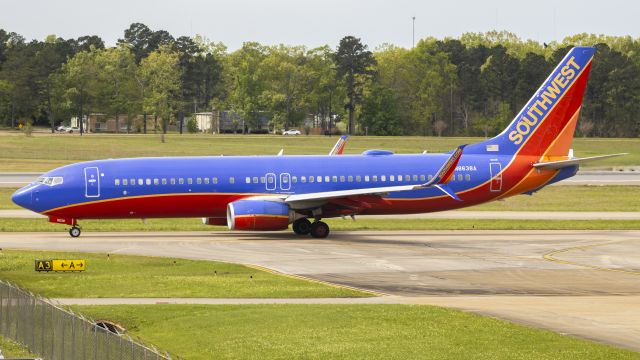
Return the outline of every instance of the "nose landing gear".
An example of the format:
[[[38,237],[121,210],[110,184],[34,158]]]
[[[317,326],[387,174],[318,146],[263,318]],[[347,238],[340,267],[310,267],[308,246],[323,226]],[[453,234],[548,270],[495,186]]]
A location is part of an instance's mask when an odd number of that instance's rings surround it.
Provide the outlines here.
[[[69,232],[70,236],[74,238],[75,238],[79,237],[81,233],[81,228],[75,225],[69,230]]]

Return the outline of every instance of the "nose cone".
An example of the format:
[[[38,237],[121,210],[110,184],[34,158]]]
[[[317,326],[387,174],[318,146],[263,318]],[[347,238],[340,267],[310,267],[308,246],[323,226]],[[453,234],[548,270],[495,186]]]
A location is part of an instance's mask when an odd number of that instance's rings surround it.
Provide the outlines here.
[[[16,204],[24,208],[29,209],[32,203],[32,192],[30,188],[24,188],[17,191],[11,196],[11,200]]]

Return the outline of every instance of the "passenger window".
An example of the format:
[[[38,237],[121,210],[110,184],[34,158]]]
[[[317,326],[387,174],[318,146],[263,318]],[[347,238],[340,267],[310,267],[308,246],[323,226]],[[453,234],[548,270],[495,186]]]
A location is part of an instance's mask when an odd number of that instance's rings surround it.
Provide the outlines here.
[[[258,177],[253,177],[252,180],[254,184],[257,184],[259,181]]]
[[[336,183],[338,180],[337,176],[332,176],[332,182]]]
[[[386,176],[385,175],[381,175],[381,180],[382,182],[386,182]]]
[[[405,181],[410,181],[411,179],[410,175],[405,175]]]
[[[219,183],[218,182],[218,178],[217,177],[213,177],[212,179],[212,183],[215,184]]]
[[[378,177],[377,175],[373,175],[372,180],[373,182],[377,182],[378,181]]]
[[[147,186],[151,185],[151,179],[149,178],[147,178],[145,183],[146,183]]]
[[[281,182],[285,184],[288,184],[289,182],[289,178],[287,177],[281,177]]]
[[[189,185],[193,184],[193,179],[192,178],[188,178],[187,181]]]
[[[361,182],[361,176],[356,176],[356,182]]]
[[[229,179],[229,183],[232,184],[236,183],[235,182],[235,178],[234,177],[230,177]]]
[[[251,181],[250,177],[246,177],[245,180],[246,183],[249,184],[251,183]]]
[[[131,179],[130,180],[130,185],[134,186],[136,184],[136,180],[133,178]]]
[[[433,176],[429,174],[428,176],[428,180],[432,180]]]
[[[302,183],[306,183],[306,176],[301,176],[301,181]]]
[[[417,175],[413,175],[413,181],[418,181],[418,176]]]
[[[402,182],[402,176],[400,175],[398,175],[397,180],[398,182]]]
[[[297,176],[293,176],[292,179],[292,183],[297,183],[298,181],[298,180]]]
[[[266,178],[265,177],[261,177],[260,180],[261,183],[264,184],[266,183]]]
[[[273,177],[269,177],[267,181],[268,181],[269,184],[273,184],[275,180]]]
[[[162,178],[162,185],[167,185],[167,179],[166,178]]]
[[[122,183],[124,186],[128,185],[128,180],[127,179],[123,179],[122,182]]]
[[[202,179],[200,178],[196,178],[196,183],[198,184],[202,184]]]
[[[158,178],[154,178],[153,180],[153,184],[155,185],[159,185],[159,180]]]
[[[458,181],[462,181],[463,179],[463,175],[462,174],[458,174]]]
[[[208,177],[203,179],[205,184],[209,184],[210,182],[209,178]]]
[[[144,184],[144,180],[141,178],[139,178],[138,181],[138,185],[142,186]]]
[[[348,176],[348,182],[353,182],[353,176]]]
[[[367,174],[364,178],[365,182],[369,182],[370,178]]]
[[[325,182],[330,182],[331,180],[330,181],[330,176],[325,176],[324,179]]]
[[[340,176],[340,182],[345,182],[345,176]]]
[[[173,185],[177,184],[176,183],[176,179],[175,178],[171,178],[170,180],[170,184]]]
[[[316,180],[317,180],[318,183],[321,183],[322,181],[322,176],[317,176]]]
[[[470,174],[465,174],[465,179],[466,181],[470,181],[471,179],[470,178]]]
[[[395,180],[395,176],[394,175],[390,175],[390,182],[394,182]]]
[[[420,175],[420,181],[425,181],[426,179],[425,175]]]
[[[310,183],[314,183],[315,179],[315,177],[313,176],[309,176],[309,181]]]
[[[183,185],[184,183],[184,178],[179,178],[178,182],[179,182],[180,185]]]
[[[117,186],[121,185],[120,184],[120,180],[119,179],[115,179],[114,181],[114,185]]]

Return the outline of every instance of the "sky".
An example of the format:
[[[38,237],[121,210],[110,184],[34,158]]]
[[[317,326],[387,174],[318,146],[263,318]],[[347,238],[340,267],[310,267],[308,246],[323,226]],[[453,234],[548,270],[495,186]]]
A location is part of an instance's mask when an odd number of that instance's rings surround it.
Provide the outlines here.
[[[168,30],[174,37],[199,34],[213,41],[221,41],[232,50],[239,48],[246,41],[257,41],[266,45],[279,44],[315,46],[328,45],[335,47],[341,38],[347,35],[357,36],[372,49],[387,42],[407,48],[412,46],[412,17],[415,17],[415,39],[432,36],[439,38],[457,37],[466,32],[482,32],[492,30],[508,30],[523,39],[532,39],[541,42],[559,41],[568,35],[585,32],[599,34],[640,36],[638,17],[640,13],[640,1],[624,0],[554,0],[527,1],[511,0],[458,1],[452,0],[395,0],[391,1],[371,0],[239,0],[232,1],[204,0],[182,0],[176,1],[150,0],[2,0],[3,5],[0,14],[0,28],[18,33],[29,39],[43,40],[49,33],[65,38],[74,38],[85,35],[99,35],[108,45],[114,45],[131,23],[142,22],[154,30]]]

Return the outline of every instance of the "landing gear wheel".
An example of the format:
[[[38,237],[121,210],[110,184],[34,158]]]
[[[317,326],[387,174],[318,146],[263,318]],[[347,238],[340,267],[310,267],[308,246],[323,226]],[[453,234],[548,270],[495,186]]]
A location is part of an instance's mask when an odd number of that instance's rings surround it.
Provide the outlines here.
[[[80,236],[81,232],[80,228],[76,226],[73,226],[69,231],[70,236],[76,238]]]
[[[317,221],[313,223],[312,222],[310,229],[310,233],[312,237],[317,238],[326,238],[329,234],[330,233],[329,226],[325,223],[321,221]]]
[[[306,235],[310,233],[312,223],[306,218],[302,218],[293,222],[292,227],[294,232],[299,235]]]

